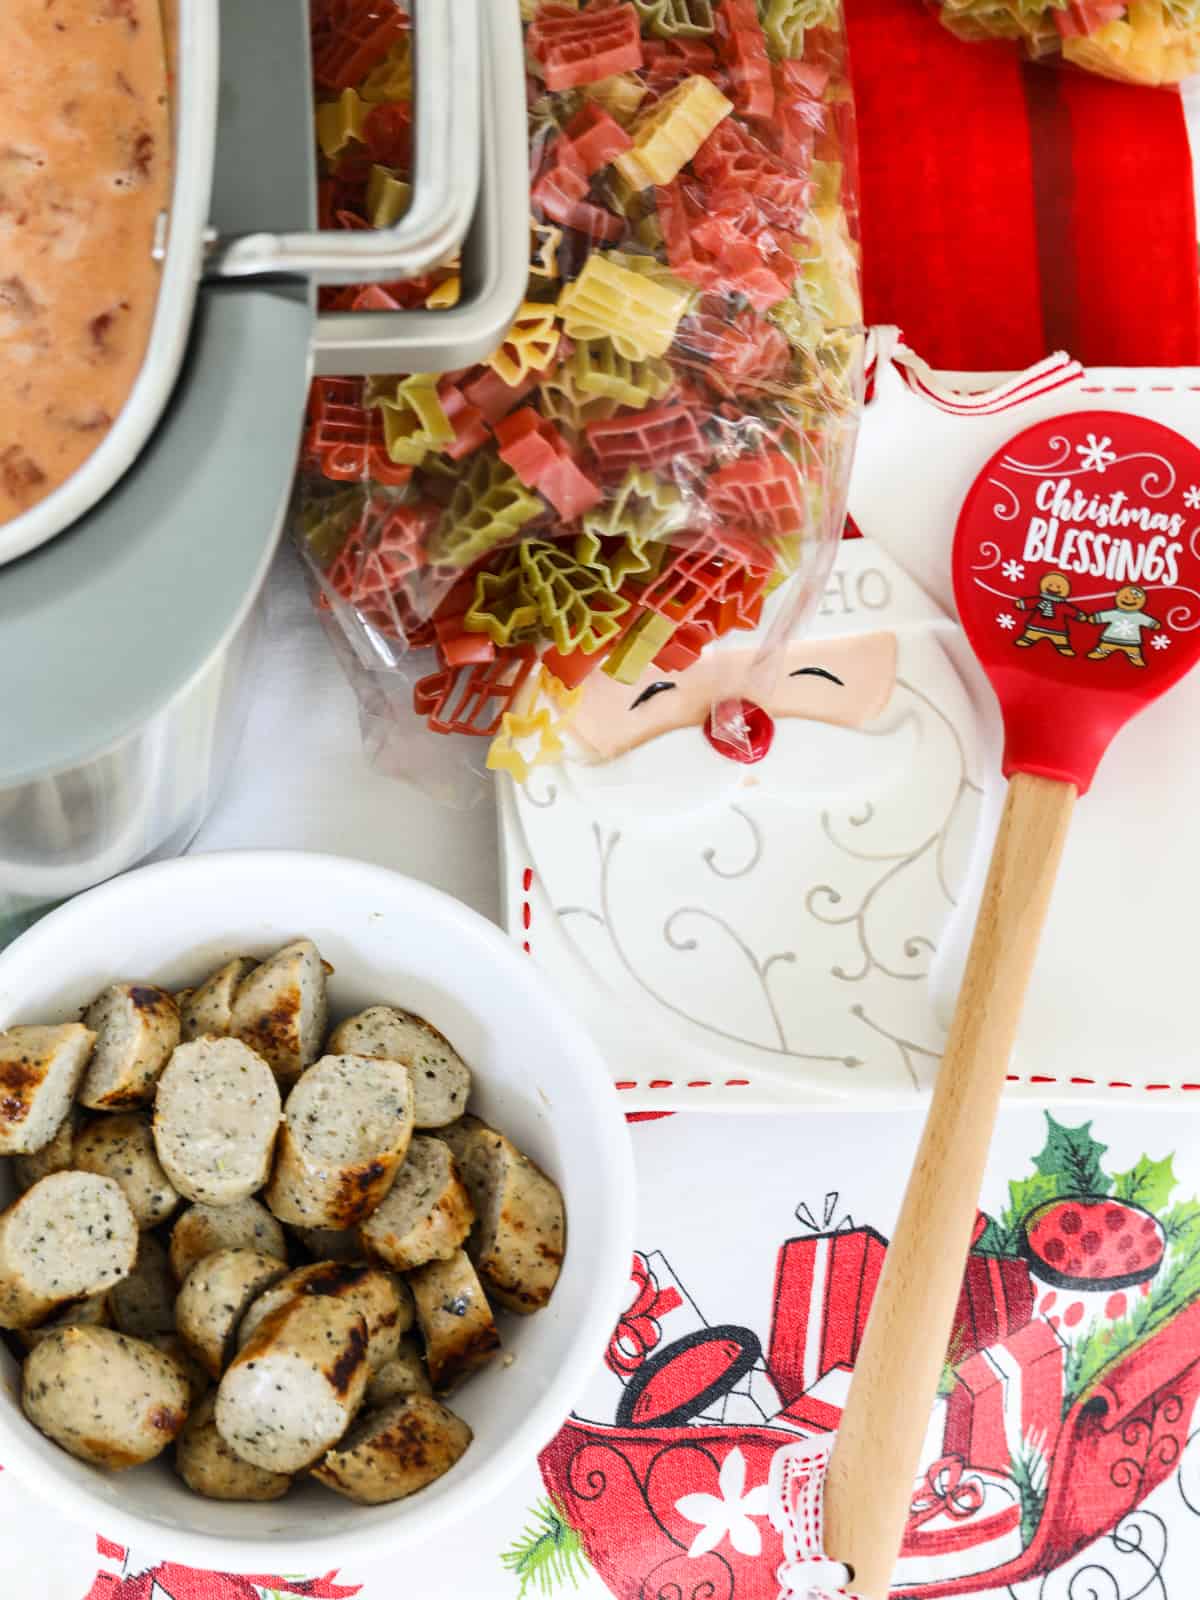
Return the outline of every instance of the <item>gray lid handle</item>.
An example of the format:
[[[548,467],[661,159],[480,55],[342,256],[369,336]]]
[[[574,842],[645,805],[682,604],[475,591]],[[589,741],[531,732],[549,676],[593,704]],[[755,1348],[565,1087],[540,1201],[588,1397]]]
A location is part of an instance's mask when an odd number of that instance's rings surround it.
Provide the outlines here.
[[[485,0],[412,0],[415,46],[414,178],[410,208],[393,228],[374,231],[332,230],[276,234],[256,233],[211,240],[205,265],[208,276],[225,278],[280,273],[307,275],[324,284],[350,284],[421,276],[461,248],[476,208],[480,181],[481,137],[481,38]]]
[[[529,177],[525,101],[525,68],[520,13],[516,0],[485,0],[482,37],[484,41],[482,175],[478,209],[463,252],[460,299],[456,306],[442,310],[331,312],[318,316],[315,345],[315,371],[323,376],[454,370],[485,359],[500,344],[524,296],[528,272]]]

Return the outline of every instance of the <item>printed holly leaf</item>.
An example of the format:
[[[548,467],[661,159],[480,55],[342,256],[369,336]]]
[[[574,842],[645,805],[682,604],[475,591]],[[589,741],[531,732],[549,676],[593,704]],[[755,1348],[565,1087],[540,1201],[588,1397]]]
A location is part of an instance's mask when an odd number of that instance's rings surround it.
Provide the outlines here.
[[[1037,1206],[1059,1197],[1060,1190],[1058,1178],[1038,1171],[1026,1178],[1009,1182],[1009,1203],[1000,1219],[989,1218],[988,1223],[975,1248],[978,1254],[1016,1257],[1020,1252],[1023,1240],[1022,1220]]]
[[[1145,1153],[1131,1169],[1116,1176],[1113,1182],[1113,1193],[1119,1199],[1135,1203],[1155,1213],[1165,1206],[1178,1182],[1173,1171],[1173,1156],[1169,1155],[1159,1162],[1153,1162]]]
[[[1050,1200],[1058,1198],[1061,1192],[1058,1177],[1039,1170],[1026,1179],[1013,1181],[1009,1183],[1010,1211],[1015,1220],[1020,1221],[1036,1207]]]
[[[1006,1212],[1002,1219],[988,1218],[986,1226],[975,1247],[975,1253],[996,1257],[1016,1256],[1020,1242],[1014,1238],[1009,1224],[1010,1213]]]
[[[1058,1193],[1063,1197],[1081,1197],[1087,1195],[1103,1195],[1109,1193],[1113,1182],[1103,1170],[1100,1159],[1108,1148],[1091,1137],[1091,1121],[1074,1128],[1057,1123],[1051,1114],[1046,1113],[1048,1129],[1046,1144],[1033,1162],[1039,1173],[1058,1180]]]
[[[1188,1248],[1194,1246],[1200,1239],[1200,1200],[1194,1198],[1178,1203],[1161,1219],[1169,1242],[1174,1246]]]

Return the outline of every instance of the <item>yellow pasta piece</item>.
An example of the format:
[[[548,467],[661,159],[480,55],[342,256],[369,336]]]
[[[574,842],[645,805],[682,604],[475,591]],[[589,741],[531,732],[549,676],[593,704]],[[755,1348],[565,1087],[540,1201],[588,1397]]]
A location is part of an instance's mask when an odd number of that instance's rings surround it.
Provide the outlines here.
[[[425,302],[426,308],[437,310],[448,309],[457,305],[461,297],[461,278],[456,274],[448,277],[427,296]]]
[[[632,74],[617,74],[585,86],[583,91],[586,96],[599,104],[622,126],[627,126],[634,118],[647,92],[647,87]]]
[[[663,355],[673,342],[678,324],[690,301],[690,292],[672,282],[660,282],[611,261],[600,252],[590,256],[580,276],[563,290],[557,303],[567,335],[582,340],[609,338],[621,355],[636,361]]]
[[[1197,71],[1200,46],[1192,28],[1175,26],[1161,0],[1131,0],[1126,19],[1108,22],[1086,36],[1063,39],[1063,55],[1069,61],[1098,74],[1133,83],[1155,85],[1175,83]]]
[[[630,130],[634,148],[614,158],[613,167],[638,189],[670,183],[693,157],[720,122],[733,111],[733,105],[707,77],[694,75],[680,84],[656,105],[638,117]]]
[[[399,178],[390,168],[376,164],[371,167],[367,187],[367,212],[373,228],[387,228],[393,226],[407,210],[411,199],[411,184]]]
[[[556,322],[556,307],[526,300],[522,305],[503,342],[486,363],[510,387],[516,387],[532,372],[544,371],[551,363],[558,347],[559,333]]]
[[[430,374],[414,374],[402,380],[392,377],[368,378],[365,391],[365,405],[382,408],[385,441],[390,459],[400,464],[420,466],[430,451],[455,440],[455,431],[447,417],[437,392],[437,378]]]
[[[361,98],[368,103],[407,101],[412,99],[413,79],[411,33],[405,32],[393,43],[384,59],[374,67],[360,87]]]
[[[315,118],[318,143],[325,157],[332,160],[352,141],[365,142],[364,127],[368,107],[354,89],[345,89],[336,100],[327,101],[318,105]]]
[[[666,617],[654,612],[646,612],[623,637],[606,658],[602,670],[619,682],[629,684],[636,682],[658,653],[669,641],[676,629],[676,624]]]

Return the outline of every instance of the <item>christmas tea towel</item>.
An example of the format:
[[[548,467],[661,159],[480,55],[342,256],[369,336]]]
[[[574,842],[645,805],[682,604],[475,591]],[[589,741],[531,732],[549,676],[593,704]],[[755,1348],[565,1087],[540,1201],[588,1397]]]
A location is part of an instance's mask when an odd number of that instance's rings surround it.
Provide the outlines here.
[[[358,1562],[351,1540],[335,1572],[296,1574],[283,1553],[277,1574],[199,1573],[172,1563],[169,1550],[124,1550],[32,1498],[8,1473],[0,1474],[0,1592],[9,1600],[393,1600],[402,1593],[426,1600],[605,1600],[775,1600],[781,1543],[768,1518],[768,1467],[778,1446],[835,1429],[920,1123],[918,1112],[761,1118],[678,1116],[635,1126],[641,1221],[625,1310],[578,1409],[527,1471],[453,1540],[382,1563]],[[1047,1112],[1026,1106],[1003,1113],[938,1400],[932,1414],[898,1575],[898,1594],[1053,1600],[1192,1600],[1200,1551],[1200,1362],[1200,1123],[1125,1107]]]

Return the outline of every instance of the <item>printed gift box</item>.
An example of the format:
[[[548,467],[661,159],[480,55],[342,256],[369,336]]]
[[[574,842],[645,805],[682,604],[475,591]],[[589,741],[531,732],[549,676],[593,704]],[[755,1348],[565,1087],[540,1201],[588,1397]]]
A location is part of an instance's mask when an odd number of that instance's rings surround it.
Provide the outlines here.
[[[853,1367],[886,1251],[885,1239],[871,1227],[842,1226],[838,1229],[789,1240],[780,1248],[775,1287],[775,1311],[766,1363],[785,1404],[791,1403],[837,1367]]]
[[[957,1368],[955,1384],[947,1403],[945,1453],[982,1468],[1008,1474],[1027,1450],[1035,1447],[1042,1456],[1050,1455],[1056,1442],[1063,1400],[1065,1346],[1050,1324],[1039,1319],[967,1359]]]

